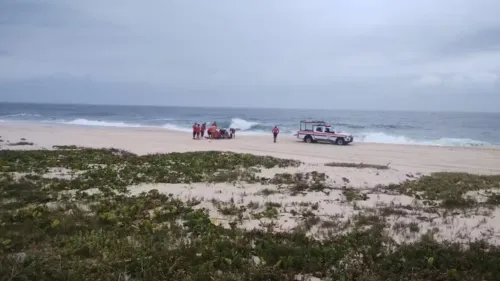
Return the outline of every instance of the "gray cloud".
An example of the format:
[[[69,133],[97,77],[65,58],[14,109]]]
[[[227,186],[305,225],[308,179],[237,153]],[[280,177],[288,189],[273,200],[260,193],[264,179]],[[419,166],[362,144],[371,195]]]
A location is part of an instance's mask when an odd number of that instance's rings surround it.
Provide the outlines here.
[[[285,107],[318,106],[314,100],[322,99],[321,107],[332,108],[386,109],[433,109],[498,111],[496,104],[500,104],[500,19],[497,15],[500,2],[493,0],[394,1],[384,0],[374,2],[330,1],[176,1],[89,0],[85,1],[39,0],[3,0],[0,6],[0,100],[32,101],[106,103],[192,104],[193,99],[207,105],[242,106],[281,106]]]
[[[500,52],[500,24],[495,26],[487,26],[482,28],[478,30],[473,30],[466,33],[457,38],[452,40],[447,44],[443,46],[441,55],[448,55],[457,56],[466,55],[471,53],[482,52]]]
[[[46,1],[13,1],[7,0],[0,3],[1,12],[0,17],[0,25],[10,26],[11,25],[22,25],[27,23],[30,25],[56,26],[61,25],[71,19],[67,17],[68,10],[67,10],[60,6],[52,5]]]

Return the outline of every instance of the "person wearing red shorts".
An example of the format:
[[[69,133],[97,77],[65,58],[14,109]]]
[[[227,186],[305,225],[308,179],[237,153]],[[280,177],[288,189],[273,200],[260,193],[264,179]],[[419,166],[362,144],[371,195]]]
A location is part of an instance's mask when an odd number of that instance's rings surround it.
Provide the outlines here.
[[[193,139],[195,139],[196,135],[197,127],[197,123],[195,122],[192,128],[193,130]]]

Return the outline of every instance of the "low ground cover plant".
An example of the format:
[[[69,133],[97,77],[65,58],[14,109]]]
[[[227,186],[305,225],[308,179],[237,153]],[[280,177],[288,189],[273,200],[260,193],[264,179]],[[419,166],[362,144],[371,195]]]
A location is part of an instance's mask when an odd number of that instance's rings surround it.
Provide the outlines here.
[[[126,192],[131,184],[150,183],[187,183],[213,181],[215,173],[218,182],[230,182],[236,179],[282,185],[298,192],[306,192],[337,188],[329,185],[327,177],[320,173],[298,174],[278,174],[270,179],[260,179],[257,174],[259,169],[298,166],[300,162],[276,158],[224,152],[202,152],[159,154],[140,156],[124,151],[112,149],[90,149],[75,147],[58,147],[54,150],[34,151],[0,151],[0,280],[265,280],[295,280],[299,277],[312,276],[326,280],[497,280],[500,275],[500,248],[485,241],[472,241],[466,245],[452,242],[437,242],[429,232],[415,243],[398,244],[384,232],[383,220],[375,218],[359,220],[348,233],[334,233],[320,240],[310,237],[301,229],[289,232],[253,231],[222,227],[209,217],[207,210],[193,207],[200,202],[184,202],[171,195],[152,190],[132,196]],[[424,197],[430,200],[453,198],[451,193],[499,189],[500,177],[487,177],[464,174],[438,174],[417,180],[387,187],[387,190]],[[267,206],[261,217],[272,218],[281,206],[276,202]],[[367,199],[349,188],[344,194],[349,201]],[[225,212],[238,214],[240,210],[235,206],[221,206]],[[246,174],[223,174],[240,170],[247,171]]]

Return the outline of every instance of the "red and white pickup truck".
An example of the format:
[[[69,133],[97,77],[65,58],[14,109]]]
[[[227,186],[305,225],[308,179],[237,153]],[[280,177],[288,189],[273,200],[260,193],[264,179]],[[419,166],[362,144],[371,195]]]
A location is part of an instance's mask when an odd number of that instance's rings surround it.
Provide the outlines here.
[[[302,120],[300,123],[300,128],[296,135],[298,139],[302,139],[303,141],[308,143],[319,142],[335,144],[340,145],[347,145],[353,141],[352,135],[336,132],[333,129],[330,125],[323,121],[317,121]]]

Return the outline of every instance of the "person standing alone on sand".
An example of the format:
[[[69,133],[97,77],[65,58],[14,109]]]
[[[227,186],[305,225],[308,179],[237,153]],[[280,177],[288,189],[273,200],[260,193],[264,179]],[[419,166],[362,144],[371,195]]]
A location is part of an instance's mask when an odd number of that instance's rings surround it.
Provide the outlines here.
[[[279,130],[277,126],[275,126],[272,131],[273,132],[274,142],[275,143],[276,143],[277,137],[279,133]]]

